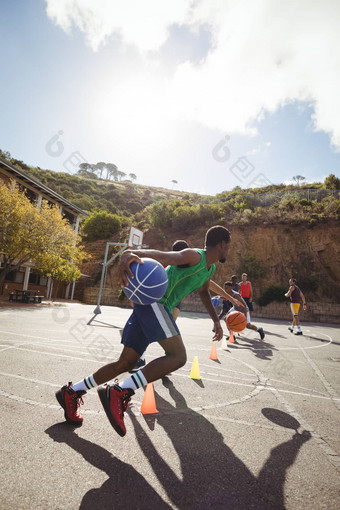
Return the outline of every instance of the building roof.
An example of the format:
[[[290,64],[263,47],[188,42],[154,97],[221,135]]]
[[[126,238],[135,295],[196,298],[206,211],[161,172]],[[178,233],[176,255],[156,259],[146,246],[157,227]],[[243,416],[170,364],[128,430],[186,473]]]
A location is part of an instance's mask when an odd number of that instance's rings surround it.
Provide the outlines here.
[[[89,214],[70,202],[60,195],[51,189],[32,177],[25,173],[23,170],[19,169],[10,163],[0,158],[0,168],[4,168],[6,172],[16,178],[20,179],[21,182],[25,183],[34,189],[41,192],[41,193],[62,205],[69,210],[74,212],[85,216],[89,216]]]

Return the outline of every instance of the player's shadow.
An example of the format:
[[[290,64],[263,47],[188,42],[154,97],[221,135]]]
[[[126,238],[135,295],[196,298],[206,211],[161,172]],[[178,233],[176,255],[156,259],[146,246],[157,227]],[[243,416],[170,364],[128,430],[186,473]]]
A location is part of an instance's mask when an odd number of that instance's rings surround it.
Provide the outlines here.
[[[90,490],[84,495],[79,510],[91,510],[98,509],[103,510],[122,509],[120,510],[129,509],[156,508],[162,510],[169,510],[169,505],[165,503],[162,499],[146,480],[143,476],[138,473],[131,464],[128,464],[112,456],[111,453],[102,447],[78,436],[73,428],[67,423],[63,422],[50,427],[45,431],[54,441],[58,442],[65,443],[82,456],[85,460],[98,469],[106,473],[109,478],[99,487]],[[147,501],[147,507],[143,506]]]
[[[258,359],[269,361],[273,356],[273,351],[277,350],[274,345],[264,340],[259,340],[244,336],[238,337],[235,342],[237,345],[234,347],[232,343],[228,343],[228,345],[231,349],[235,348],[240,349],[246,349],[251,350]]]
[[[160,413],[156,415],[157,422],[167,434],[174,448],[173,457],[170,456],[171,448],[162,448],[163,455],[154,445],[149,435],[145,434],[137,418],[130,412],[137,440],[155,474],[175,507],[181,510],[193,509],[197,510],[211,508],[245,509],[284,510],[284,484],[288,468],[292,466],[301,447],[311,437],[308,432],[298,433],[296,427],[293,427],[296,431],[292,438],[272,449],[257,478],[225,443],[223,437],[213,425],[203,416],[188,408],[182,395],[176,390],[171,381],[167,381],[167,387],[174,402],[174,406],[157,394],[157,407]],[[176,463],[177,455],[180,463],[176,474],[171,467],[174,458]],[[259,441],[255,434],[252,440]]]

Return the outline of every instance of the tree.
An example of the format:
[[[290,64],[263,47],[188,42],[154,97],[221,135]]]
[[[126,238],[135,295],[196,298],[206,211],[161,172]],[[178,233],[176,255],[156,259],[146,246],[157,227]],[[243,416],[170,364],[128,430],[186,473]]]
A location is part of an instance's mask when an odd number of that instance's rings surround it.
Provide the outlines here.
[[[103,172],[106,167],[106,163],[104,162],[98,162],[95,166],[96,172],[97,170],[99,174],[99,178],[103,178],[102,177]]]
[[[304,176],[300,175],[297,175],[293,177],[293,179],[296,184],[296,185],[300,186],[306,179]]]
[[[109,237],[113,234],[119,231],[121,227],[121,220],[117,215],[109,213],[105,211],[95,212],[89,217],[84,222],[82,231],[85,236],[87,241],[94,241],[98,239],[104,239]]]
[[[179,183],[178,182],[177,180],[173,180],[171,181],[173,185],[173,189],[175,185]]]
[[[123,172],[118,170],[117,173],[118,180],[121,181],[126,175],[127,174]]]
[[[339,190],[340,190],[340,179],[335,176],[334,174],[330,174],[325,180],[324,185],[326,189]]]
[[[134,181],[138,178],[137,177],[134,173],[130,173],[128,174],[131,180]]]
[[[111,177],[111,175],[116,182],[118,179],[117,175],[118,169],[116,165],[111,163],[107,163],[109,164],[106,164],[106,171],[107,169],[106,179],[110,180]]]
[[[0,184],[0,252],[2,256],[3,266],[0,271],[0,286],[2,285],[8,273],[17,269],[32,259],[37,270],[48,276],[52,276],[69,281],[81,275],[77,266],[85,256],[83,249],[79,244],[80,238],[65,219],[61,217],[58,206],[51,206],[44,200],[40,209],[30,202],[17,188],[11,190],[4,184]]]

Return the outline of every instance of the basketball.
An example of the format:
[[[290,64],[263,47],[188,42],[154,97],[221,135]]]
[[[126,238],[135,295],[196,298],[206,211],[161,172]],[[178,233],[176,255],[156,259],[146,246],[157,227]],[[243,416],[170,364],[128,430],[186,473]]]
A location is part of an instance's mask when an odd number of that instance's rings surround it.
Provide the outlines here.
[[[131,279],[128,275],[129,285],[124,285],[123,290],[128,299],[137,304],[145,305],[150,304],[159,300],[164,296],[168,285],[168,279],[166,271],[160,263],[153,259],[147,258],[143,258],[143,264],[138,264],[137,262],[133,262],[130,266],[131,271],[134,275],[134,279]]]
[[[231,331],[236,332],[240,332],[244,330],[247,324],[247,320],[245,316],[242,312],[238,311],[233,311],[227,314],[226,321],[227,328]]]

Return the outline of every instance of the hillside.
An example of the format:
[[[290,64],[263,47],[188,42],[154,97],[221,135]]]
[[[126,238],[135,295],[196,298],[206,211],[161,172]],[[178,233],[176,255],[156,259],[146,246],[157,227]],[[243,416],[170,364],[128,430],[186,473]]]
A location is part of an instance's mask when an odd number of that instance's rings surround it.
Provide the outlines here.
[[[329,302],[340,300],[340,242],[339,225],[340,213],[339,180],[332,174],[321,184],[294,186],[274,185],[263,188],[244,190],[237,188],[231,191],[224,191],[214,197],[136,184],[129,181],[113,181],[32,168],[17,160],[11,162],[89,213],[100,210],[118,214],[122,219],[122,227],[116,235],[91,243],[86,243],[86,250],[94,256],[82,266],[81,271],[92,278],[78,284],[77,297],[82,298],[84,284],[96,291],[107,241],[126,242],[131,223],[145,232],[144,243],[152,248],[167,250],[176,239],[186,239],[192,246],[203,247],[205,230],[214,224],[222,224],[228,227],[232,233],[232,245],[227,265],[219,267],[216,278],[221,283],[233,273],[240,276],[243,271],[247,272],[256,289],[256,298],[272,284],[287,285],[288,278],[293,275],[298,279],[307,296]],[[109,272],[113,295],[117,298],[117,277],[114,264]]]

